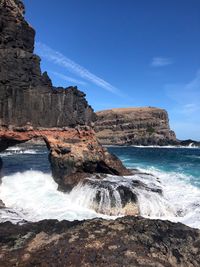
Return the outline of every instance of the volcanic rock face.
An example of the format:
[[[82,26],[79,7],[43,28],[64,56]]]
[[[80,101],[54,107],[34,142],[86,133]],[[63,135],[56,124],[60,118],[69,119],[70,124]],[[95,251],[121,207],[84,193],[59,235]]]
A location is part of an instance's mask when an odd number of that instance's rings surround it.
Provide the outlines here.
[[[144,108],[124,108],[114,109],[97,112],[97,120],[95,124],[95,130],[97,133],[96,135],[102,144],[112,145],[114,144],[123,145],[127,144],[140,145],[163,145],[176,144],[177,142],[176,137],[174,132],[170,130],[169,123],[168,115],[166,111],[162,109],[150,107]]]
[[[115,220],[107,220],[97,219],[84,221],[80,222],[76,221],[72,222],[65,221],[59,222],[55,220],[48,220],[35,223],[29,223],[21,226],[12,224],[7,222],[0,225],[0,266],[9,267],[14,266],[25,267],[38,266],[66,267],[75,266],[90,267],[94,266],[99,267],[107,266],[116,267],[126,266],[143,267],[200,267],[200,230],[192,229],[179,223],[175,224],[168,221],[152,220],[146,219],[139,217],[125,217]]]
[[[19,0],[1,0],[0,3],[0,125],[12,125],[19,126],[24,125],[29,121],[33,126],[52,127],[56,127],[69,126],[73,127],[78,124],[86,124],[95,119],[95,114],[85,99],[85,94],[79,91],[76,87],[62,88],[57,88],[53,87],[51,81],[46,72],[42,74],[40,67],[40,58],[33,54],[35,31],[24,19],[24,4]]]

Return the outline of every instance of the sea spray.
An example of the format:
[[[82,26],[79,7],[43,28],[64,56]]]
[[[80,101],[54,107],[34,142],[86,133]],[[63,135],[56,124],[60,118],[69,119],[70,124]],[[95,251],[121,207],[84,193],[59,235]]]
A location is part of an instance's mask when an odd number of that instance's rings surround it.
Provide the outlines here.
[[[61,220],[63,219],[72,220],[78,219],[79,220],[97,217],[110,218],[117,218],[105,214],[111,214],[112,207],[109,192],[106,188],[102,188],[100,202],[95,204],[95,199],[97,191],[100,187],[93,187],[79,184],[68,194],[57,191],[57,185],[53,180],[50,174],[46,174],[36,171],[26,171],[28,172],[18,173],[3,178],[0,188],[0,195],[7,207],[11,208],[16,212],[14,221],[16,222],[16,217],[19,212],[19,219],[34,221],[45,219],[55,218]],[[132,180],[139,179],[143,182],[156,188],[161,186],[163,194],[159,194],[150,190],[146,190],[143,188],[132,188],[138,199],[138,203],[141,215],[145,217],[167,219],[174,221],[180,221],[195,227],[200,227],[200,190],[191,185],[187,185],[183,180],[183,175],[174,174],[174,176],[156,170],[151,169],[151,173],[155,176],[143,175],[137,175],[126,177],[118,177],[117,184],[130,185]],[[117,216],[123,216],[121,199],[117,191],[114,191],[116,204],[114,208],[118,210]],[[116,181],[116,177],[111,175],[104,179],[105,183]],[[5,217],[9,218],[9,213]],[[99,213],[103,211],[104,214]]]
[[[77,220],[87,219],[96,217],[113,218],[127,214],[123,207],[122,197],[119,193],[119,186],[124,186],[131,190],[133,195],[137,197],[137,203],[140,214],[145,217],[152,218],[167,219],[175,222],[180,221],[190,226],[200,228],[200,188],[199,165],[200,150],[196,149],[157,148],[110,148],[112,152],[118,155],[124,161],[125,165],[131,168],[137,167],[143,174],[125,177],[118,177],[109,175],[99,184],[93,178],[94,184],[86,183],[78,185],[68,194],[57,191],[57,186],[50,174],[47,149],[43,146],[27,146],[19,146],[8,149],[4,154],[4,168],[6,175],[2,180],[0,188],[0,197],[9,209],[5,209],[0,210],[0,221],[10,220],[14,222],[27,220],[32,221],[37,221],[43,219],[53,218],[58,219]],[[140,186],[135,186],[134,181],[145,184],[147,188]],[[33,167],[35,171],[23,171]],[[25,153],[33,149],[33,154],[27,154]]]
[[[19,172],[12,175],[6,176],[2,179],[2,183],[0,187],[0,196],[6,206],[16,214],[20,213],[19,220],[20,222],[21,218],[31,221],[36,221],[44,219],[57,219],[61,220],[66,219],[71,221],[76,220],[91,219],[89,218],[100,217],[107,218],[106,215],[96,213],[94,210],[87,208],[87,205],[83,206],[79,205],[80,200],[79,198],[83,192],[81,190],[85,190],[82,188],[80,190],[76,189],[69,194],[61,192],[57,190],[57,185],[54,181],[50,174],[46,174],[38,171],[28,171],[21,173]],[[7,219],[16,222],[16,217],[14,221],[12,220],[12,216],[9,217],[9,213],[7,213]],[[88,195],[84,193],[85,199],[81,201],[87,203],[87,197]],[[2,222],[2,215],[0,219]]]

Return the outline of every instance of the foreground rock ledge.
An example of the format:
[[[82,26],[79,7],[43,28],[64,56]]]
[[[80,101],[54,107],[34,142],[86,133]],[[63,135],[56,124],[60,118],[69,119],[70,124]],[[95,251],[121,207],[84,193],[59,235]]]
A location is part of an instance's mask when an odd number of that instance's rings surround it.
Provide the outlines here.
[[[0,266],[8,267],[15,266],[41,266],[64,267],[75,266],[79,267],[100,266],[117,266],[170,267],[180,266],[183,267],[200,267],[200,231],[186,226],[179,223],[175,224],[171,222],[167,221],[145,219],[141,217],[125,217],[115,220],[108,220],[96,219],[78,222],[78,221],[71,222],[65,221],[59,222],[56,220],[47,220],[35,223],[30,223],[20,226],[7,222],[0,225]]]

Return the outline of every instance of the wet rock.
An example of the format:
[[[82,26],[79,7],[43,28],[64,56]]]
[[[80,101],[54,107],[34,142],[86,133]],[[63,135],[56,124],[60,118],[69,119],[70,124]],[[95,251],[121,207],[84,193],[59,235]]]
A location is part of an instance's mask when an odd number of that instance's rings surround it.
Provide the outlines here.
[[[0,200],[0,209],[3,208],[5,208],[5,205],[1,199]]]
[[[90,178],[85,178],[82,183],[83,186],[89,186],[90,190],[93,196],[90,202],[90,208],[94,209],[96,212],[109,215],[139,215],[140,213],[138,202],[137,192],[138,190],[149,191],[153,192],[157,194],[162,194],[162,189],[155,185],[151,187],[140,181],[134,179],[134,173],[133,175],[133,180],[122,177],[115,177],[109,178],[107,175],[98,177],[100,175],[94,176],[94,175]],[[145,175],[140,173],[143,177]],[[139,173],[136,174],[139,175]]]
[[[123,108],[107,110],[97,112],[97,120],[95,123],[95,129],[98,138],[102,144],[113,145],[127,145],[163,145],[178,144],[176,137],[174,132],[170,130],[169,123],[168,115],[166,111],[162,109],[150,107],[145,107],[143,108]]]
[[[188,140],[184,140],[180,141],[179,145],[180,144],[182,146],[187,146],[196,147],[200,147],[200,142],[189,139]]]
[[[116,267],[120,266],[148,267],[152,266],[165,267],[200,267],[200,231],[196,229],[191,228],[179,223],[175,224],[168,221],[155,220],[145,219],[141,217],[125,217],[114,220],[107,220],[97,219],[78,222],[79,221],[69,222],[65,221],[59,222],[55,220],[45,220],[40,222],[21,225],[14,225],[8,222],[0,224],[0,266],[8,267],[15,266],[23,267],[36,266],[52,266],[56,267],[83,266],[94,266],[98,267],[107,266],[111,266]]]
[[[118,183],[107,180],[98,180],[93,178],[89,179],[86,178],[83,182],[83,185],[85,185],[89,186],[94,193],[94,196],[90,204],[90,208],[95,210],[96,212],[108,215],[139,215],[139,209],[137,201],[137,196],[130,187],[122,185],[118,185]]]

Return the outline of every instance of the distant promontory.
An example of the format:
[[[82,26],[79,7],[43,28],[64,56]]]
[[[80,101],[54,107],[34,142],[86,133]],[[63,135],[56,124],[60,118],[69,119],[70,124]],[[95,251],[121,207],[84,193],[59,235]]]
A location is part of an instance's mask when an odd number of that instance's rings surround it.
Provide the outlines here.
[[[158,108],[152,107],[141,107],[139,108],[133,107],[131,108],[117,108],[96,112],[97,120],[95,124],[95,129],[97,133],[97,136],[101,143],[107,145],[172,145],[177,144],[176,134],[170,129],[169,122],[168,114],[166,110]]]

